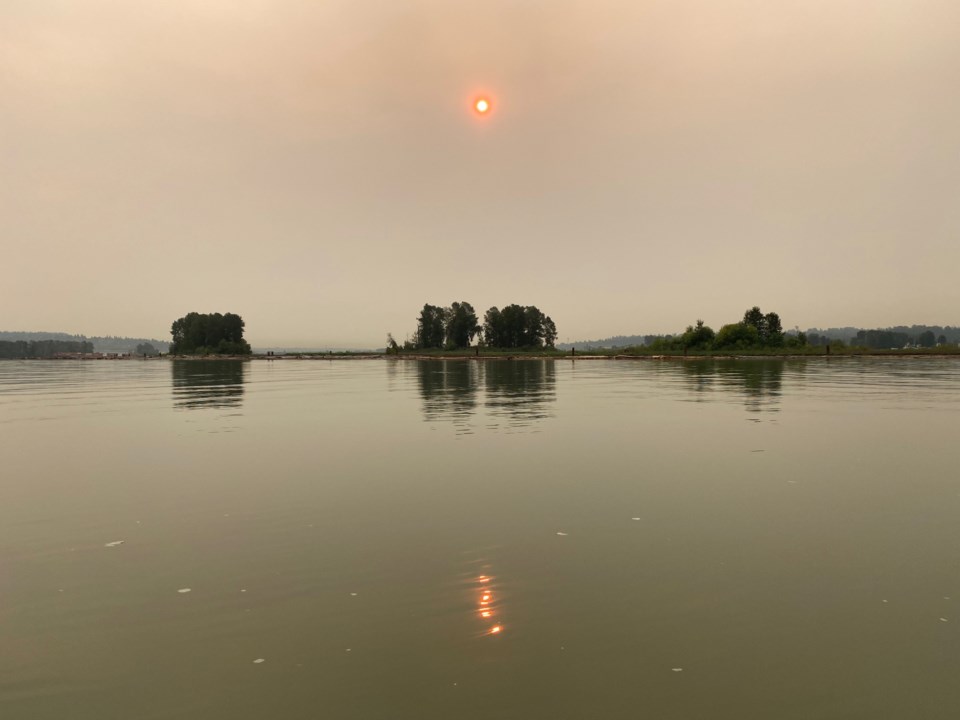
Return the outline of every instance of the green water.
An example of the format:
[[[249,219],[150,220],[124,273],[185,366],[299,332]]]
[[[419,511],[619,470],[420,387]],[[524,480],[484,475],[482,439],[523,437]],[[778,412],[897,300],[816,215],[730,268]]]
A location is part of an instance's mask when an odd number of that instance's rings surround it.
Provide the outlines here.
[[[0,362],[0,718],[331,718],[335,719],[794,718],[955,718],[960,705],[960,363],[949,359],[846,359],[787,362],[511,361]]]

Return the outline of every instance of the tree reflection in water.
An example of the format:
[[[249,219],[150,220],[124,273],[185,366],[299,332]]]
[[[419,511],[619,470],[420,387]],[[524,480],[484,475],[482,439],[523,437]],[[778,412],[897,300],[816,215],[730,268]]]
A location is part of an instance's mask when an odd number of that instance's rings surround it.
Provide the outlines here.
[[[452,421],[458,428],[458,432],[471,433],[467,422],[475,411],[478,381],[477,376],[477,363],[463,360],[416,361],[416,370],[424,417],[427,422],[444,419]]]
[[[493,429],[500,427],[502,418],[508,428],[523,428],[551,415],[548,405],[556,400],[554,360],[425,360],[416,362],[416,375],[421,399],[424,419],[428,421],[449,420],[455,424],[458,433],[472,433],[470,421],[477,412],[479,391],[483,389],[483,407],[491,418],[496,420],[488,425]]]
[[[747,359],[732,360],[691,360],[680,363],[687,385],[693,392],[695,401],[704,401],[707,393],[718,390],[742,394],[746,409],[750,412],[775,412],[779,410],[779,406],[785,361],[768,359]],[[805,364],[801,363],[795,370],[802,371]]]
[[[486,363],[484,375],[485,405],[490,416],[506,419],[508,427],[515,428],[526,427],[553,415],[551,405],[556,399],[556,369],[554,360],[532,359],[521,360],[494,361]]]
[[[173,404],[175,408],[189,409],[239,407],[243,399],[246,365],[245,361],[231,360],[176,360],[171,362]]]

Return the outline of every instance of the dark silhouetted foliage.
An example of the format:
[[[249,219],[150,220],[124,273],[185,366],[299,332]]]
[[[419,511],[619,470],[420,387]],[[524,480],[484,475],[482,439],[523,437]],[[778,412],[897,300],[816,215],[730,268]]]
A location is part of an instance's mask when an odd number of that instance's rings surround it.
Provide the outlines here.
[[[239,315],[230,313],[222,314],[218,313],[206,314],[192,312],[173,323],[171,330],[173,340],[169,349],[172,354],[212,354],[235,355],[250,354],[251,350],[250,346],[243,338],[245,323]]]
[[[92,353],[94,349],[92,343],[85,341],[41,340],[33,341],[20,340],[16,341],[0,341],[0,358],[9,359],[49,358],[59,353]]]
[[[500,348],[533,348],[554,347],[557,335],[556,327],[552,319],[534,306],[522,306],[511,304],[500,310],[496,307],[490,308],[485,315],[483,329],[484,342],[486,346]]]

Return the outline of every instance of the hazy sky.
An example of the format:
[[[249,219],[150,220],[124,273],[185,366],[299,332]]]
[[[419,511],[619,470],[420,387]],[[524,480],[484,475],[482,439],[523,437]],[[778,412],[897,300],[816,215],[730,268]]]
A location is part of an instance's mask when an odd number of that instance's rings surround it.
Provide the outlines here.
[[[490,305],[535,304],[556,320],[561,341],[640,332],[673,332],[701,318],[714,327],[738,320],[751,304],[779,312],[786,327],[960,322],[960,3],[955,0],[543,0],[421,0],[0,0],[0,328],[169,337],[170,322],[188,311],[240,313],[253,345],[382,347],[387,331],[401,339],[413,330],[420,306],[467,300],[482,314]],[[493,111],[480,121],[469,105],[481,91],[492,97]]]

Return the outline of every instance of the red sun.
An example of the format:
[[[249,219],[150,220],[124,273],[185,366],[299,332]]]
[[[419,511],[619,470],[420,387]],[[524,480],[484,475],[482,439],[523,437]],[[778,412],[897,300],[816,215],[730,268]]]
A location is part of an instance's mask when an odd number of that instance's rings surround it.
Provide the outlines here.
[[[476,113],[480,115],[484,115],[489,113],[491,109],[491,103],[489,99],[485,97],[479,97],[474,100],[473,107]]]

